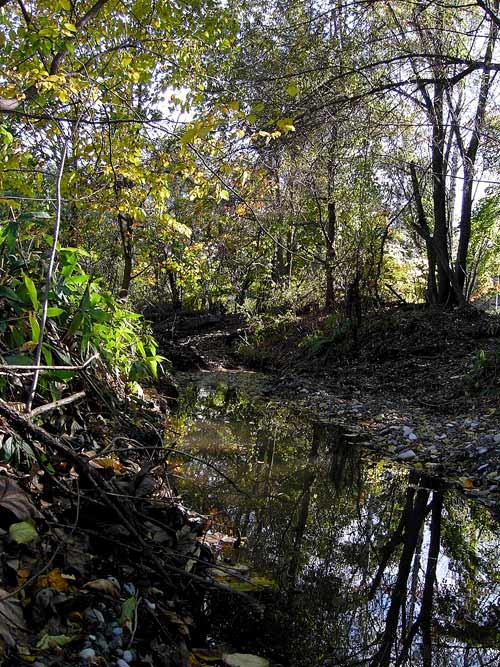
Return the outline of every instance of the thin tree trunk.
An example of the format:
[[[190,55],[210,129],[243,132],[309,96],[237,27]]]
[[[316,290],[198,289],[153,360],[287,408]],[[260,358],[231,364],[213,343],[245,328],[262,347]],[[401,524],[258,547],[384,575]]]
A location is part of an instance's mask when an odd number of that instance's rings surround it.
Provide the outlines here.
[[[466,282],[467,272],[467,257],[471,234],[471,229],[473,194],[473,187],[477,154],[483,129],[487,102],[491,86],[491,72],[485,68],[482,74],[474,122],[474,127],[467,151],[464,156],[464,178],[462,196],[460,224],[460,233],[455,266],[456,281],[462,290]],[[499,27],[492,22],[490,26],[490,33],[484,59],[486,65],[490,65]],[[496,0],[494,8],[497,12],[499,4]]]
[[[334,284],[333,269],[335,258],[335,239],[337,223],[336,214],[336,206],[335,201],[328,202],[328,213],[327,230],[325,242],[326,244],[326,260],[325,267],[326,279],[325,302],[325,308],[327,311],[332,310],[335,304],[335,297]]]

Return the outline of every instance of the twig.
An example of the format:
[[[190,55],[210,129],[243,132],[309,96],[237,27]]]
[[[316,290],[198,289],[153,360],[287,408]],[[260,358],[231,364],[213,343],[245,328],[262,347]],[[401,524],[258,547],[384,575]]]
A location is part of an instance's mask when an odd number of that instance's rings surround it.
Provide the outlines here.
[[[83,370],[99,357],[99,353],[95,353],[81,365],[50,365],[46,366],[40,365],[18,365],[0,364],[0,370],[13,371],[25,371],[29,372],[38,371],[58,371],[62,370],[67,371],[72,371]]]
[[[49,295],[57,250],[62,208],[61,187],[62,178],[70,139],[66,136],[63,146],[58,169],[56,181],[56,210],[52,244],[46,276],[41,317],[39,327],[39,333],[35,355],[35,366],[39,366],[41,360],[43,340],[47,318]],[[32,382],[26,403],[26,411],[30,413],[37,386],[40,372],[37,368],[33,376]]]
[[[31,411],[30,416],[32,418],[41,414],[55,409],[61,406],[69,404],[74,402],[86,396],[86,391],[80,391],[68,397],[60,399],[55,401],[38,407]]]
[[[145,446],[133,439],[120,436],[117,436],[111,444],[106,447],[106,451],[117,452],[115,453],[131,451],[127,448],[110,448],[115,440],[121,439],[136,443],[140,445],[140,449],[146,451],[163,451],[167,455],[171,453],[179,454],[189,459],[202,464],[212,469],[230,484],[231,484],[236,491],[242,495],[249,496],[250,494],[241,488],[228,476],[213,464],[200,457],[191,454],[183,450],[168,446]]]

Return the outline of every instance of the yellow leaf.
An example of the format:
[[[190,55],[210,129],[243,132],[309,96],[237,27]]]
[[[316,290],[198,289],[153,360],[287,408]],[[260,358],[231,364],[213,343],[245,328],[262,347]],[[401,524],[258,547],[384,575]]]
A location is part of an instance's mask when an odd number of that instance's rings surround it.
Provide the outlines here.
[[[63,575],[60,569],[57,568],[52,570],[46,575],[38,578],[36,585],[39,589],[46,588],[50,588],[54,589],[59,592],[64,592],[70,590],[70,585],[68,582],[68,575]]]
[[[474,484],[472,480],[467,478],[463,480],[463,488],[467,490],[470,490],[474,488]]]

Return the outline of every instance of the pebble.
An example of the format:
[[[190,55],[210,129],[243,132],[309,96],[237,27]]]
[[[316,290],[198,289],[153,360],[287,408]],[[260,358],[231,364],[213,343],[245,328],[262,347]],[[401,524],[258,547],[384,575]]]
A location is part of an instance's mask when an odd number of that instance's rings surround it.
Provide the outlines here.
[[[109,648],[111,651],[116,650],[117,654],[120,649],[121,651],[122,643],[122,637],[120,636],[115,636],[109,643]]]
[[[119,637],[117,636],[121,636],[123,633],[123,629],[120,627],[114,627],[113,630],[113,635]]]
[[[130,667],[128,662],[127,662],[121,658],[118,658],[116,662],[116,667]]]
[[[410,450],[405,450],[399,453],[396,458],[401,461],[408,461],[412,460],[416,458],[416,454],[413,450],[409,449]]]
[[[134,660],[134,655],[132,651],[130,650],[125,650],[123,654],[123,660],[128,663],[132,662],[133,658]]]
[[[131,596],[135,596],[137,592],[137,590],[135,586],[132,582],[126,582],[123,586],[123,591],[127,594]]]
[[[88,609],[84,612],[84,616],[87,621],[92,624],[103,625],[105,624],[105,620],[103,615],[101,611],[97,609]]]
[[[97,655],[94,649],[90,648],[86,648],[79,652],[79,657],[84,660],[89,660]]]

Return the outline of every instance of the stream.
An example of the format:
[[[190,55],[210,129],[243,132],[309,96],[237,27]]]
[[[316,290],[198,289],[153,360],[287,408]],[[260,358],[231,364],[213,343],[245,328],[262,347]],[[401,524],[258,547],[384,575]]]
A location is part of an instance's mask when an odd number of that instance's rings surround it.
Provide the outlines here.
[[[177,435],[177,447],[194,456],[173,458],[172,481],[187,505],[208,517],[206,539],[217,558],[217,568],[209,574],[248,597],[214,593],[206,601],[198,639],[214,646],[228,646],[237,651],[266,657],[272,665],[324,667],[357,665],[380,666],[476,667],[500,665],[500,618],[499,529],[486,508],[416,469],[376,458],[337,423],[316,421],[287,404],[263,397],[259,374],[208,372],[182,378],[183,388],[180,404],[171,424]]]

